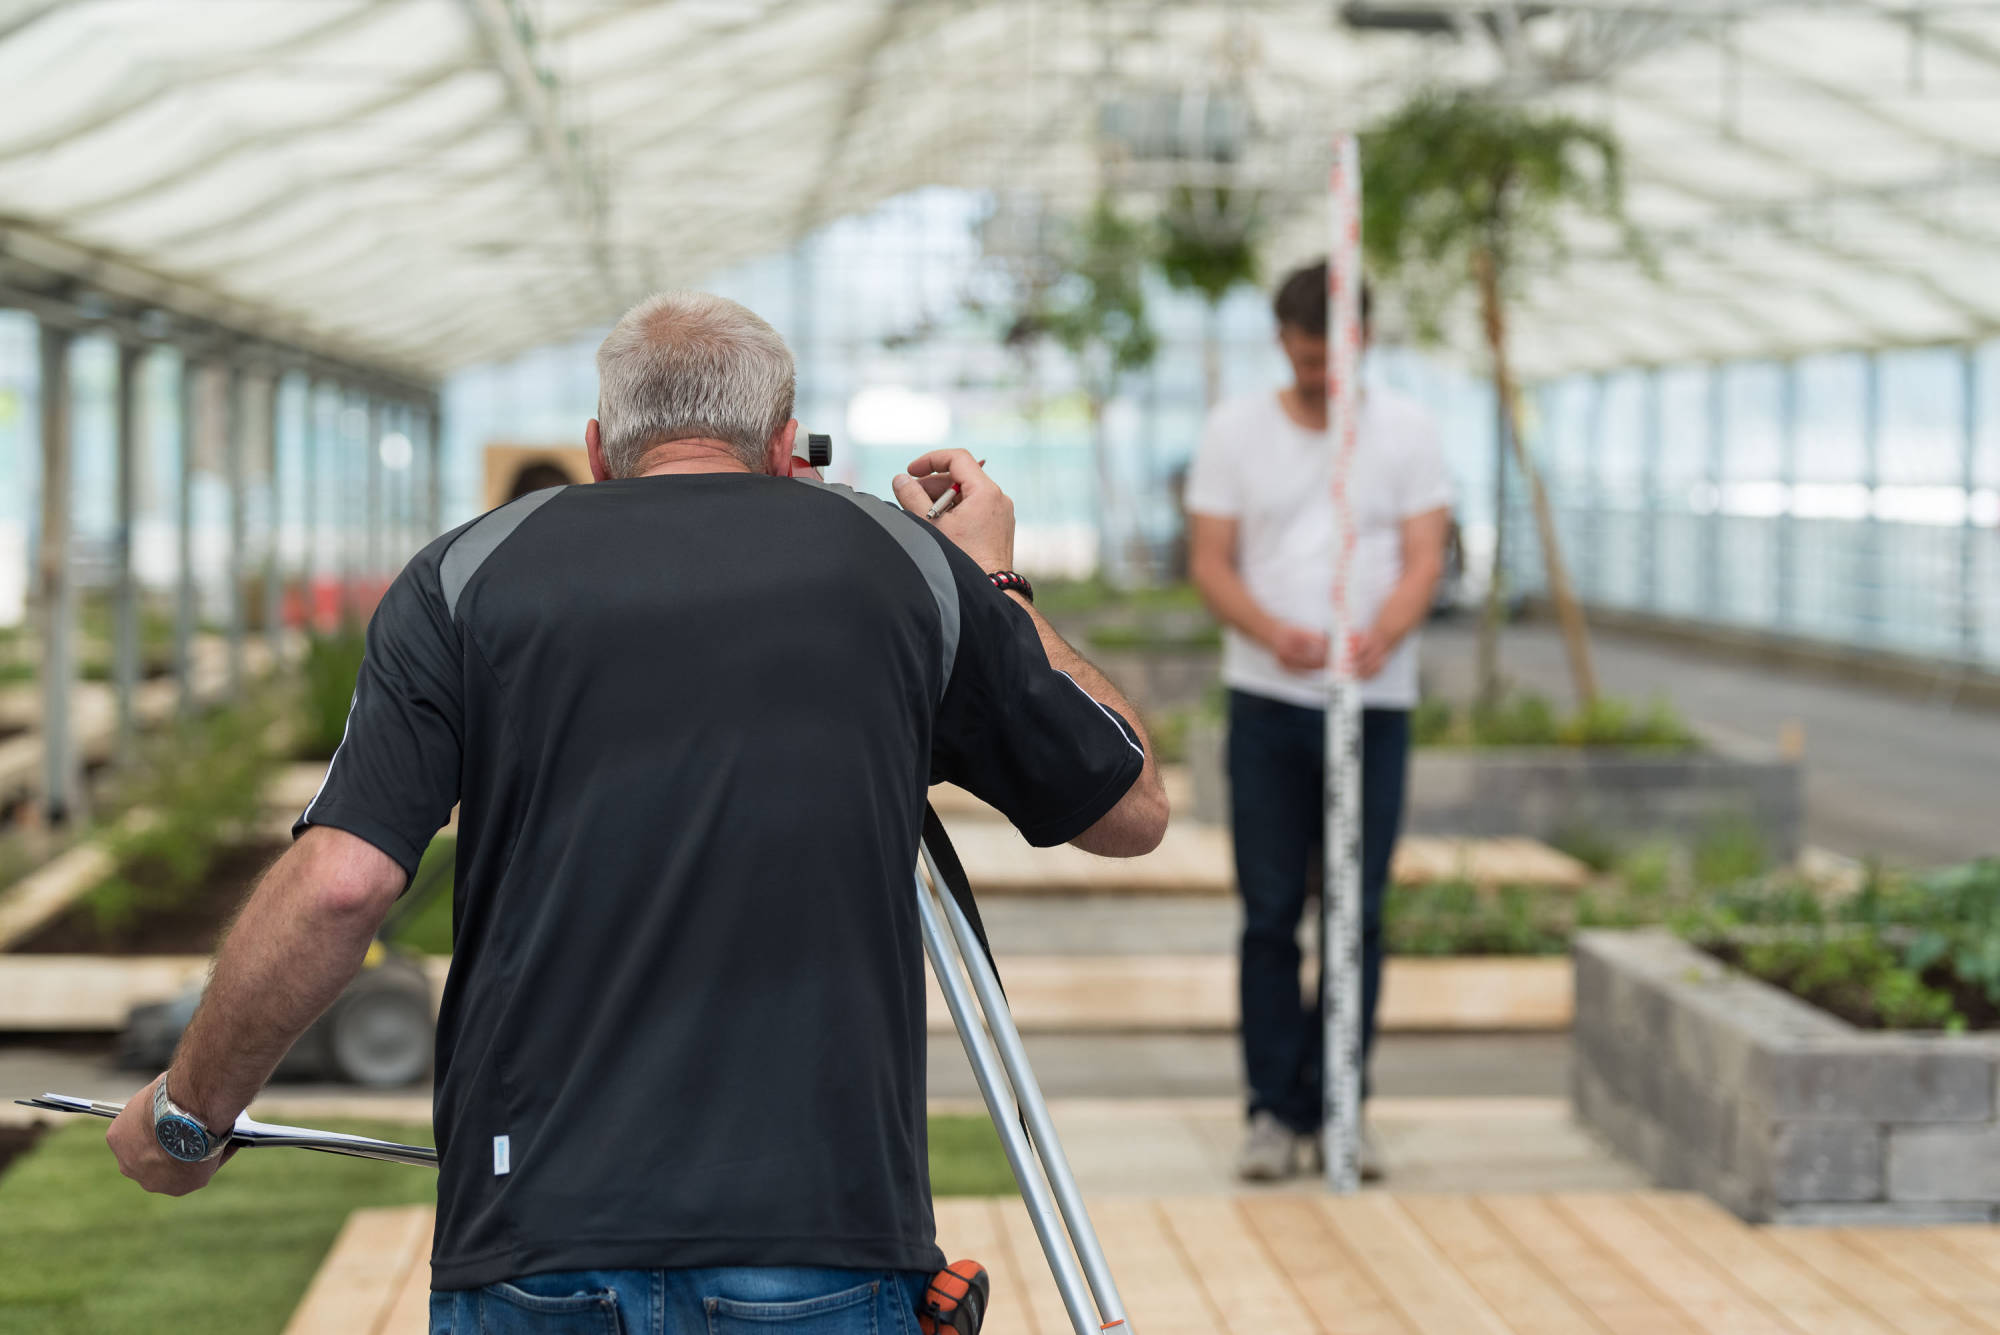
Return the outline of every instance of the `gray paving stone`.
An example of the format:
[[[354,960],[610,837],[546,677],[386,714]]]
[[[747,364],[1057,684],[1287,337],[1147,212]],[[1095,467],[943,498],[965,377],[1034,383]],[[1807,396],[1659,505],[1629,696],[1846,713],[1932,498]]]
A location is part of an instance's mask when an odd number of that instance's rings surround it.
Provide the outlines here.
[[[2000,1201],[2000,1127],[1984,1126],[1899,1126],[1888,1129],[1887,1196],[1899,1202],[1933,1202],[1981,1198]]]
[[[1796,1122],[1780,1124],[1772,1137],[1772,1194],[1778,1204],[1878,1201],[1883,1196],[1883,1129],[1873,1124],[1834,1122]]]
[[[1883,1122],[1976,1122],[1993,1118],[1995,1081],[1992,1058],[1984,1047],[1945,1039],[1898,1038],[1868,1035],[1845,1041],[1813,1041],[1769,1052],[1764,1060],[1771,1113],[1782,1119],[1814,1118]]]
[[[1871,1227],[1875,1226],[1926,1227],[1993,1222],[1995,1207],[1985,1202],[1917,1203],[1874,1202],[1868,1203],[1790,1205],[1774,1208],[1769,1221],[1774,1224],[1810,1227]]]

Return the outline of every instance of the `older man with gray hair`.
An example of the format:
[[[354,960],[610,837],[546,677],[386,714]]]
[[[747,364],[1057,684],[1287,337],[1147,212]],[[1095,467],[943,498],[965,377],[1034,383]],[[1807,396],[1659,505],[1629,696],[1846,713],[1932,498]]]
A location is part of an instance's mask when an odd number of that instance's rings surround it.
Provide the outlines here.
[[[295,1039],[343,990],[435,832],[459,808],[454,958],[438,1020],[435,1120],[440,1159],[431,1331],[772,1332],[774,1322],[828,1335],[910,1331],[921,1287],[939,1265],[927,1180],[922,957],[911,877],[928,783],[950,779],[1002,810],[1030,842],[1130,857],[1162,837],[1167,801],[1143,731],[1125,699],[1050,629],[1012,565],[1012,503],[963,450],[922,455],[893,484],[902,508],[819,481],[793,453],[793,362],[777,333],[745,308],[712,296],[675,292],[634,307],[599,349],[600,413],[584,430],[595,484],[535,491],[444,535],[411,560],[376,610],[344,739],[287,852],[261,881],[222,946],[210,986],[169,1070],[139,1094],[109,1132],[124,1171],[149,1189],[181,1195],[214,1176],[229,1127]],[[963,499],[935,525],[917,517],[954,484]],[[215,1152],[190,1154],[187,1118],[207,1129]]]

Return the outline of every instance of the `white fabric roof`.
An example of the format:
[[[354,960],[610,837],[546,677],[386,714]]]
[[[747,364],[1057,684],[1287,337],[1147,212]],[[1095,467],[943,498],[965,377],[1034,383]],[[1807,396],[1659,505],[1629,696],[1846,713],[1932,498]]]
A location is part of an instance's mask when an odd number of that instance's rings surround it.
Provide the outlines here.
[[[0,284],[43,289],[62,272],[427,376],[600,326],[636,296],[784,246],[822,222],[922,184],[1026,190],[1080,205],[1104,180],[1097,132],[1107,102],[1240,89],[1254,127],[1228,179],[1267,190],[1287,221],[1268,254],[1278,264],[1320,249],[1327,140],[1334,129],[1382,112],[1424,81],[1508,84],[1612,122],[1628,146],[1634,209],[1664,262],[1657,282],[1584,227],[1572,267],[1533,282],[1515,320],[1521,365],[1531,374],[1601,365],[1967,339],[2000,331],[2000,4],[1979,0],[1487,5],[1420,0],[1340,6],[1325,0],[1101,0],[225,0],[0,0]],[[1218,169],[1127,161],[1112,176],[1137,199]],[[1456,35],[1342,22],[1355,12],[1456,27]]]

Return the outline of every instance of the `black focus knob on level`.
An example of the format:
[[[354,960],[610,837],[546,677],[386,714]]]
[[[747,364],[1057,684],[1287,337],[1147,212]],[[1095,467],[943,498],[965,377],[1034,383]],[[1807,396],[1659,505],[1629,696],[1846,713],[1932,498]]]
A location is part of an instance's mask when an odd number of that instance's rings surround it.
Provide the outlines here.
[[[832,458],[831,438],[829,434],[815,433],[807,433],[805,456],[812,467],[822,469],[830,466]]]

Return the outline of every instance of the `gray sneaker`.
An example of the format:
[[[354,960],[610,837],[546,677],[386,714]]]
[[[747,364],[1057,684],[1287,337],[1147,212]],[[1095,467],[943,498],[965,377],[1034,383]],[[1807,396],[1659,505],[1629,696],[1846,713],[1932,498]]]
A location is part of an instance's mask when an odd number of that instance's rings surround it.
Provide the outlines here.
[[[1259,1111],[1252,1116],[1247,1134],[1237,1161],[1237,1173],[1245,1181],[1277,1181],[1291,1176],[1295,1171],[1295,1154],[1299,1137],[1268,1111]]]
[[[1364,1121],[1361,1127],[1358,1152],[1358,1172],[1360,1180],[1365,1183],[1380,1182],[1385,1176],[1383,1161],[1368,1124]]]
[[[1359,1179],[1365,1183],[1380,1182],[1385,1174],[1380,1154],[1368,1125],[1365,1121],[1361,1128],[1357,1159]],[[1321,1134],[1298,1135],[1298,1144],[1307,1172],[1316,1175],[1324,1174],[1325,1168],[1324,1150]]]

